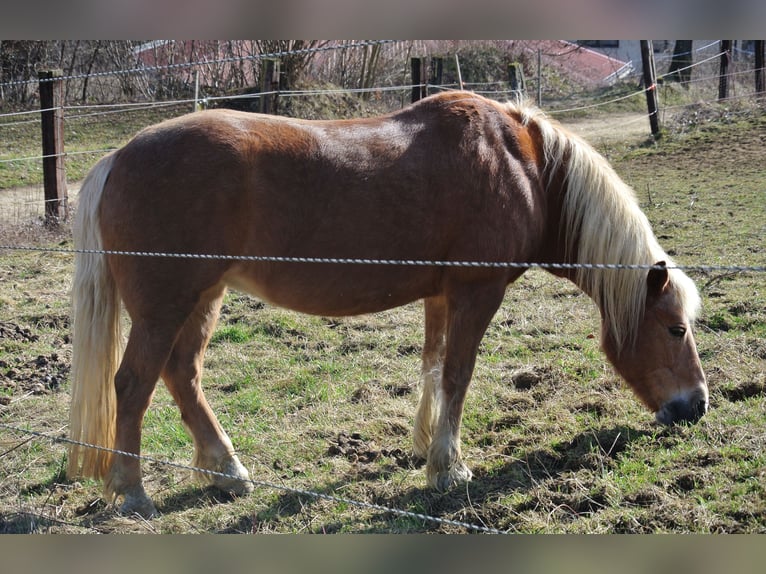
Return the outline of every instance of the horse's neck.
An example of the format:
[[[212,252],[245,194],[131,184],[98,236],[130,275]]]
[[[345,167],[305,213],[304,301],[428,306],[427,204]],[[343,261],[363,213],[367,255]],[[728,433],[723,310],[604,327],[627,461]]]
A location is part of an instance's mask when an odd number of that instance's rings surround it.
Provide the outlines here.
[[[555,276],[568,279],[593,300],[603,315],[604,310],[603,293],[599,293],[599,274],[604,270],[587,268],[589,263],[601,263],[597,261],[581,261],[581,236],[580,229],[569,229],[563,211],[566,205],[567,181],[565,169],[565,164],[558,164],[555,174],[543,174],[548,185],[548,204],[549,214],[548,219],[550,241],[544,257],[545,262],[553,265],[546,269]],[[580,220],[576,217],[569,219],[569,223]],[[555,264],[563,264],[560,268]]]

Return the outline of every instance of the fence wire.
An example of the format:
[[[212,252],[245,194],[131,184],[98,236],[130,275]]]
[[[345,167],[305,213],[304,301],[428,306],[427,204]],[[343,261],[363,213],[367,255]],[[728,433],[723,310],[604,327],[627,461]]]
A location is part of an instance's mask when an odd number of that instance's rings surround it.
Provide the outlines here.
[[[723,271],[728,272],[766,272],[766,265],[747,266],[743,265],[706,265],[700,264],[690,265],[674,264],[670,265],[648,264],[611,263],[526,262],[465,260],[430,260],[408,259],[313,257],[267,255],[241,255],[157,252],[147,251],[80,249],[72,248],[8,245],[0,245],[0,251],[41,252],[68,254],[84,254],[206,260],[222,260],[264,263],[332,264],[351,265],[372,265],[397,266],[485,268],[518,269],[573,270],[580,269],[603,270],[631,270],[674,269],[707,273]]]
[[[286,486],[266,481],[251,479],[244,481],[240,477],[217,471],[210,470],[165,460],[150,456],[137,454],[73,440],[65,437],[57,437],[41,432],[0,423],[0,428],[36,438],[45,439],[55,443],[70,444],[123,456],[143,461],[192,472],[198,472],[207,475],[251,483],[255,487],[268,488],[321,500],[325,500],[337,504],[344,504],[355,507],[433,523],[439,525],[454,526],[477,532],[492,534],[505,534],[509,532],[489,527],[423,514],[396,508],[318,492]]]
[[[30,80],[22,80],[0,83],[0,88],[24,85],[80,79],[114,76],[120,76],[167,70],[174,70],[253,60],[260,60],[341,50],[345,50],[403,42],[399,40],[365,40],[348,44],[324,46],[281,51],[276,52],[219,58],[205,59],[189,62],[148,66],[143,65],[128,69],[114,70],[58,76],[51,78],[42,78]]]
[[[281,97],[309,97],[328,94],[335,95],[400,91],[410,90],[418,85],[399,85],[354,89],[277,91],[231,96],[208,96],[197,99],[188,99],[157,102],[87,105],[83,106],[67,106],[45,110],[36,110],[4,114],[0,117],[35,114],[58,109],[62,111],[96,109],[96,111],[64,116],[66,122],[74,120],[152,109],[200,103],[204,106],[211,102],[230,100],[257,99],[264,96],[277,95]],[[648,91],[656,89],[657,84],[649,87],[607,100],[575,107],[554,109],[546,109],[546,113],[552,116],[597,108],[644,95]],[[0,159],[0,163],[10,163],[44,159],[44,158],[113,151],[112,149],[98,149],[94,150],[74,151],[51,155],[40,155]],[[697,107],[704,103],[722,103],[720,97],[708,100],[701,100],[687,104],[662,106],[656,113]],[[0,123],[1,128],[41,122],[38,118],[34,119]],[[726,102],[759,97],[755,92],[724,98]],[[455,87],[444,85],[421,84],[431,89],[452,91]],[[474,92],[488,95],[513,94],[512,90],[506,91],[478,91]],[[719,79],[717,75],[707,78],[688,80],[687,84]],[[752,74],[754,69],[729,74],[730,76]],[[647,113],[635,121],[641,121],[652,115]]]

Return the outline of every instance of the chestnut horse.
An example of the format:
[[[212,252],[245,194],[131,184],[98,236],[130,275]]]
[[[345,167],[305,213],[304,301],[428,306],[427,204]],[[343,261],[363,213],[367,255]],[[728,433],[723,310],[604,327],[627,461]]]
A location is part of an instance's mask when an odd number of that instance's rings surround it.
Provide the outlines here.
[[[253,490],[246,471],[207,402],[201,387],[203,360],[227,288],[241,289],[273,304],[306,313],[334,316],[370,313],[424,299],[425,317],[421,395],[414,426],[414,453],[425,458],[428,484],[442,490],[472,477],[462,459],[459,436],[464,402],[483,334],[502,301],[506,288],[526,270],[511,266],[391,265],[276,261],[268,257],[455,261],[634,264],[634,269],[550,268],[552,273],[570,279],[594,300],[602,316],[602,347],[608,359],[662,424],[698,420],[708,409],[708,394],[691,327],[700,300],[693,282],[676,268],[659,245],[631,190],[593,148],[530,105],[496,102],[465,91],[435,95],[397,112],[365,120],[309,121],[222,110],[197,112],[147,128],[96,164],[81,187],[74,242],[79,250],[260,256],[264,259],[178,258],[80,252],[77,256],[73,290],[74,344],[70,438],[130,453],[139,453],[142,421],[160,377],[177,403],[195,446],[194,466],[227,474],[208,479],[219,488],[239,494]],[[106,498],[124,497],[121,510],[151,517],[157,510],[143,488],[139,459],[76,445],[69,452],[68,475],[103,478]],[[131,319],[130,333],[123,351],[119,324],[122,305]]]

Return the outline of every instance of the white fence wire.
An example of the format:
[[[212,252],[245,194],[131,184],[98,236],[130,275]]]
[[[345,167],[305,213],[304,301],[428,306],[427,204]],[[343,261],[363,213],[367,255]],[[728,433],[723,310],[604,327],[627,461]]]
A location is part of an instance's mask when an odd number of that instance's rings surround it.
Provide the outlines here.
[[[399,266],[434,267],[494,268],[505,269],[529,269],[534,268],[550,270],[592,269],[601,270],[631,270],[674,269],[707,273],[716,272],[766,272],[766,266],[718,265],[695,264],[691,265],[675,264],[671,265],[596,263],[486,261],[477,260],[469,261],[365,258],[313,257],[266,255],[241,255],[153,252],[147,251],[103,250],[11,245],[0,245],[0,251],[37,252],[47,253],[113,255],[121,256],[183,259],[240,261],[258,263],[288,263],[311,264]]]
[[[473,524],[400,509],[339,496],[321,493],[305,489],[300,489],[262,480],[250,479],[248,481],[255,487],[268,488],[310,498],[329,501],[335,504],[344,504],[358,508],[380,512],[436,524],[460,527],[469,531],[493,534],[505,534],[509,532],[481,525]],[[241,477],[225,473],[165,460],[150,456],[137,454],[73,440],[0,422],[0,428],[16,433],[61,444],[72,444],[92,449],[111,453],[172,468],[235,480],[243,481]]]

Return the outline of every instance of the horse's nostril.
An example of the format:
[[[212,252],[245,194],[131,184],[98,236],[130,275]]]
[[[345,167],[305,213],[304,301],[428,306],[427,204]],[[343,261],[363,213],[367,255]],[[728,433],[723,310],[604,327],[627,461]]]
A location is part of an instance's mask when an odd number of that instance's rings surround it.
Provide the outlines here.
[[[656,415],[658,422],[668,425],[679,423],[696,423],[707,411],[708,405],[707,401],[704,397],[697,399],[693,399],[689,401],[682,399],[675,399],[665,405]]]

